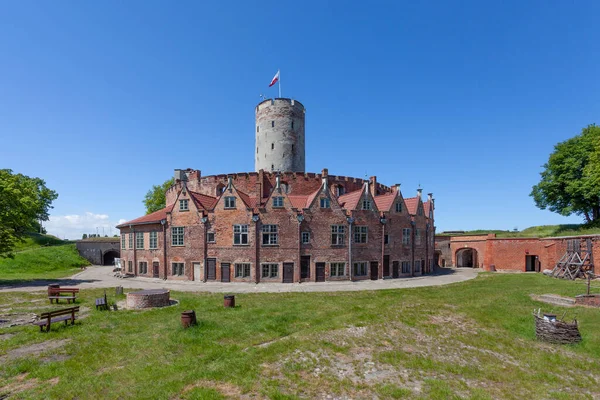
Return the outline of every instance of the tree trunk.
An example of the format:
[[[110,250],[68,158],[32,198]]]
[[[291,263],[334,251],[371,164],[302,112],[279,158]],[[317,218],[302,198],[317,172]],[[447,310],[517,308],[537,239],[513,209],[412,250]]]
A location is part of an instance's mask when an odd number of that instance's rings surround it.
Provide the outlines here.
[[[584,216],[587,224],[589,224],[593,221],[592,220],[590,217],[589,212],[585,211],[584,212]]]

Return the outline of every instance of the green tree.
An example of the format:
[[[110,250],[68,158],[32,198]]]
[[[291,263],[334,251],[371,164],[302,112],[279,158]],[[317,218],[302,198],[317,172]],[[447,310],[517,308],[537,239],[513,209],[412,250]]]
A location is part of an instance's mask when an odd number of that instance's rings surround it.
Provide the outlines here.
[[[550,156],[541,173],[541,181],[533,187],[531,194],[537,207],[555,212],[566,216],[574,214],[583,216],[587,224],[600,221],[600,127],[593,125],[589,125],[578,135],[556,145],[554,151]]]
[[[0,169],[0,256],[12,256],[11,252],[17,242],[22,241],[26,233],[38,230],[40,221],[47,221],[49,217],[48,212],[52,207],[51,203],[59,196],[56,192],[47,188],[44,181],[39,178],[33,178],[20,174],[15,174],[9,169]]]
[[[88,235],[84,233],[82,236],[82,239],[87,239],[88,237]]]
[[[174,178],[172,178],[159,185],[154,185],[146,194],[143,202],[146,208],[146,215],[159,210],[166,206],[166,199],[165,194],[168,189],[174,184]]]

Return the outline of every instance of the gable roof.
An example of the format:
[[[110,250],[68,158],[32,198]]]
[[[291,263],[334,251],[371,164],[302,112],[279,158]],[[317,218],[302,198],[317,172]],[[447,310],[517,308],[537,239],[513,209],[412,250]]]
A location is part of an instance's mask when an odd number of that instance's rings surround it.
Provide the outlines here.
[[[236,189],[236,191],[241,200],[243,201],[248,208],[252,208],[256,207],[257,199],[256,197],[251,197],[247,194]]]
[[[357,204],[362,196],[364,189],[360,189],[355,191],[339,196],[338,201],[340,205],[344,208],[348,210],[352,210],[356,209]]]
[[[171,212],[174,206],[174,203],[162,209],[152,213],[135,219],[130,221],[125,222],[116,226],[117,228],[126,227],[129,225],[140,225],[144,224],[157,223],[166,218],[167,214]]]
[[[419,201],[418,197],[413,197],[411,198],[405,198],[405,203],[408,211],[410,215],[416,215],[418,207]]]
[[[378,210],[383,211],[389,211],[393,204],[397,196],[396,193],[389,193],[383,195],[375,196],[374,199]]]
[[[293,207],[298,209],[302,209],[307,207],[307,201],[310,195],[288,195],[288,199],[289,199],[292,206]]]
[[[189,191],[191,197],[193,198],[197,205],[200,205],[203,209],[208,210],[214,209],[213,208],[217,201],[217,198],[199,193],[195,192]]]

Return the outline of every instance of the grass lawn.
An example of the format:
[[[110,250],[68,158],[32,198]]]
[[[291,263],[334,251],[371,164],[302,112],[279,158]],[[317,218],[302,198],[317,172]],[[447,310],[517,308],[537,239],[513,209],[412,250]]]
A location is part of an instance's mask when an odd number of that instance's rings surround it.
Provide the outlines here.
[[[600,234],[600,226],[594,226],[583,224],[564,224],[562,225],[546,225],[530,227],[521,231],[495,230],[480,230],[466,231],[463,233],[451,236],[470,235],[479,235],[491,233],[495,233],[498,238],[509,238],[538,237],[542,238],[547,237],[553,237],[572,236],[583,235]]]
[[[38,279],[42,277],[45,279],[52,279],[70,276],[79,271],[81,266],[86,266],[90,264],[87,260],[79,256],[74,244],[64,244],[45,247],[36,247],[14,253],[14,258],[0,258],[0,286],[12,283]]]
[[[11,398],[133,398],[180,399],[261,398],[282,399],[305,398],[403,398],[444,399],[459,398],[482,399],[590,399],[600,397],[600,310],[589,308],[563,308],[533,301],[529,294],[577,295],[585,291],[584,284],[551,279],[538,274],[499,274],[483,273],[476,280],[440,287],[363,292],[256,294],[236,295],[237,309],[223,309],[223,294],[171,293],[181,304],[167,308],[139,311],[95,311],[93,300],[103,294],[103,290],[81,290],[82,319],[73,326],[55,325],[49,333],[41,333],[35,325],[0,328],[0,396],[10,394]],[[532,310],[539,308],[578,318],[583,339],[580,344],[564,346],[539,343],[535,339]],[[0,292],[0,314],[38,313],[51,308],[44,293]],[[195,309],[200,325],[187,329],[180,328],[180,312]],[[119,300],[112,289],[108,291],[110,301]]]

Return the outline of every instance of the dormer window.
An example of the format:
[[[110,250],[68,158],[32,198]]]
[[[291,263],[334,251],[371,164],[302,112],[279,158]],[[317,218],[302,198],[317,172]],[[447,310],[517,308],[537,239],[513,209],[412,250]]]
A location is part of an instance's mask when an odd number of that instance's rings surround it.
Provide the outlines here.
[[[344,186],[340,185],[337,185],[336,188],[336,194],[338,197],[344,194],[345,193],[345,189]]]
[[[272,127],[276,126],[275,125],[275,121],[272,121]]]
[[[275,196],[277,197],[273,197],[273,207],[283,207],[283,197],[281,196]]]
[[[372,209],[371,202],[370,200],[363,200],[362,203],[362,210],[370,210]]]
[[[423,212],[422,207],[419,207],[418,210],[418,215],[421,216],[423,215]]]
[[[320,208],[330,208],[330,199],[328,198],[320,198]]]
[[[402,203],[400,202],[396,202],[395,207],[395,211],[400,213],[401,211],[402,213]]]
[[[179,210],[182,211],[187,211],[189,210],[188,205],[188,199],[183,199],[179,200]]]
[[[236,208],[236,198],[234,197],[225,197],[225,203],[224,208],[228,209],[232,209]]]

